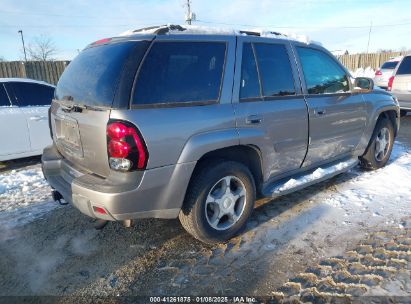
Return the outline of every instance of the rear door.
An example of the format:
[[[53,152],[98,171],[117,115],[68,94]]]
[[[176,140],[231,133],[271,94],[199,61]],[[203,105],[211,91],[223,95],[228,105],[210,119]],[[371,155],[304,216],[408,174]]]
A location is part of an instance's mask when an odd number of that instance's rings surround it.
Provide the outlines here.
[[[309,111],[309,115],[310,141],[304,166],[309,166],[317,163],[326,162],[340,157],[353,151],[358,144],[365,127],[366,121],[366,112],[365,103],[361,94],[353,94],[351,91],[351,85],[349,81],[349,77],[346,72],[334,57],[320,48],[297,45],[296,48],[296,53],[302,69],[301,75]]]
[[[241,144],[253,144],[259,147],[263,156],[264,180],[274,176],[300,168],[306,153],[308,138],[308,117],[306,104],[302,93],[295,64],[295,60],[291,60],[292,54],[289,42],[285,41],[252,37],[245,37],[239,36],[237,47],[237,60],[233,100],[233,102]]]
[[[53,87],[36,83],[22,82],[12,82],[8,85],[13,89],[16,99],[16,106],[17,104],[25,117],[28,129],[31,151],[40,151],[52,143],[50,135],[48,120],[48,111],[53,97],[54,91]]]
[[[30,151],[30,143],[28,129],[25,116],[23,112],[15,103],[15,97],[13,91],[9,85],[9,83],[0,83],[0,138],[1,142],[0,149],[0,159],[11,159],[18,156],[18,154],[28,152]]]

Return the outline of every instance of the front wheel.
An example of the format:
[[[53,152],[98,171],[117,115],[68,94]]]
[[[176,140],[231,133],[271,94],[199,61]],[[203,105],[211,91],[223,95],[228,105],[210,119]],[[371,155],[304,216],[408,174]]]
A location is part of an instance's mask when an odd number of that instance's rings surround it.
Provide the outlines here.
[[[361,165],[364,169],[375,170],[384,167],[388,161],[393,147],[394,139],[394,129],[391,121],[386,118],[383,118],[378,120],[369,144],[366,151],[364,155],[360,157]]]
[[[182,210],[180,211],[179,218],[182,225],[188,232],[200,241],[211,244],[216,243],[225,242],[237,234],[245,227],[247,220],[252,212],[255,200],[255,186],[253,177],[248,168],[241,163],[230,161],[221,161],[217,162],[210,162],[202,164],[201,169],[197,170],[193,179],[190,183]]]

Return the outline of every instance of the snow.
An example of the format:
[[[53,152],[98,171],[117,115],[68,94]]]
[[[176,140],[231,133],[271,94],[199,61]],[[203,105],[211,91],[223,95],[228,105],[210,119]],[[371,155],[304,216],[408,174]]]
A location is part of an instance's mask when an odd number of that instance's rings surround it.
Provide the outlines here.
[[[351,71],[350,72],[350,73],[354,78],[359,77],[363,77],[374,78],[375,74],[375,70],[370,67],[366,67],[368,68],[357,68],[355,72]]]
[[[308,175],[303,176],[298,179],[291,179],[285,183],[285,184],[274,191],[275,193],[279,193],[302,185],[313,181],[321,178],[325,176],[344,169],[351,166],[358,161],[355,159],[350,159],[350,160],[343,162],[341,162],[335,165],[325,168],[326,169],[320,168],[316,169],[314,172]]]
[[[20,207],[24,207],[45,199],[49,197],[51,190],[46,181],[41,170],[40,165],[28,169],[18,170],[13,170],[7,174],[0,175],[0,211],[8,211]]]
[[[272,38],[277,38],[289,40],[298,41],[307,44],[313,43],[321,46],[321,43],[315,41],[311,41],[308,36],[292,33],[278,33],[274,30],[260,29],[237,29],[221,27],[212,27],[193,25],[182,25],[180,26],[186,29],[184,31],[174,30],[170,30],[167,34],[198,34],[221,35],[247,35],[240,32],[246,31],[259,33],[261,37]],[[170,24],[167,25],[145,30],[136,32],[133,30],[128,30],[124,32],[119,34],[119,36],[140,35],[145,35],[154,34],[156,30],[162,27],[171,26]]]

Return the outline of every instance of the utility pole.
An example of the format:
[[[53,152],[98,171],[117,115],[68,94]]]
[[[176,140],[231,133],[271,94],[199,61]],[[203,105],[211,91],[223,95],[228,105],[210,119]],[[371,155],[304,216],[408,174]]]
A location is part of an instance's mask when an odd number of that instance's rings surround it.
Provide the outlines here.
[[[194,14],[191,10],[191,0],[187,0],[186,7],[187,5],[186,21],[188,25],[191,25],[193,20],[194,22],[196,18],[195,12]]]
[[[372,19],[371,21],[369,31],[368,39],[367,48],[367,55],[369,52],[370,38],[371,37],[372,25]]]
[[[24,55],[25,59],[25,62],[27,62],[27,59],[25,46],[23,34],[23,32],[24,31],[20,30],[17,32],[21,34],[21,36],[23,47]]]

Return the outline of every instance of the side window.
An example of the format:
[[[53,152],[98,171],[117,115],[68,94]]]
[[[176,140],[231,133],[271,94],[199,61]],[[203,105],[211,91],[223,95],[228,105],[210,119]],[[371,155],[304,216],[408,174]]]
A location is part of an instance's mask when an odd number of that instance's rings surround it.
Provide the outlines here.
[[[402,61],[398,69],[396,74],[398,75],[411,74],[411,56],[407,57],[405,57]]]
[[[262,83],[263,95],[267,97],[272,96],[278,96],[295,95],[296,93],[289,57],[286,49],[284,45],[276,44],[272,44],[254,43]]]
[[[217,102],[219,99],[225,60],[226,44],[221,42],[155,42],[152,46],[141,67],[136,83],[132,101],[134,105],[149,104],[175,103],[198,102]]]
[[[348,92],[350,89],[347,76],[344,70],[328,55],[321,51],[313,49],[301,47],[297,47],[297,51],[300,59],[307,88],[309,94],[327,94]]]
[[[240,99],[243,99],[260,97],[260,87],[258,75],[256,62],[253,50],[251,43],[247,43],[243,45],[241,69],[240,96]]]
[[[10,106],[10,102],[8,96],[6,92],[3,84],[1,82],[0,85],[0,107],[9,106]]]
[[[26,83],[22,82],[20,83],[12,83],[11,85],[14,91],[17,101],[17,105],[21,107],[28,106],[42,106],[51,104],[54,93],[54,89],[48,86],[34,83]]]

